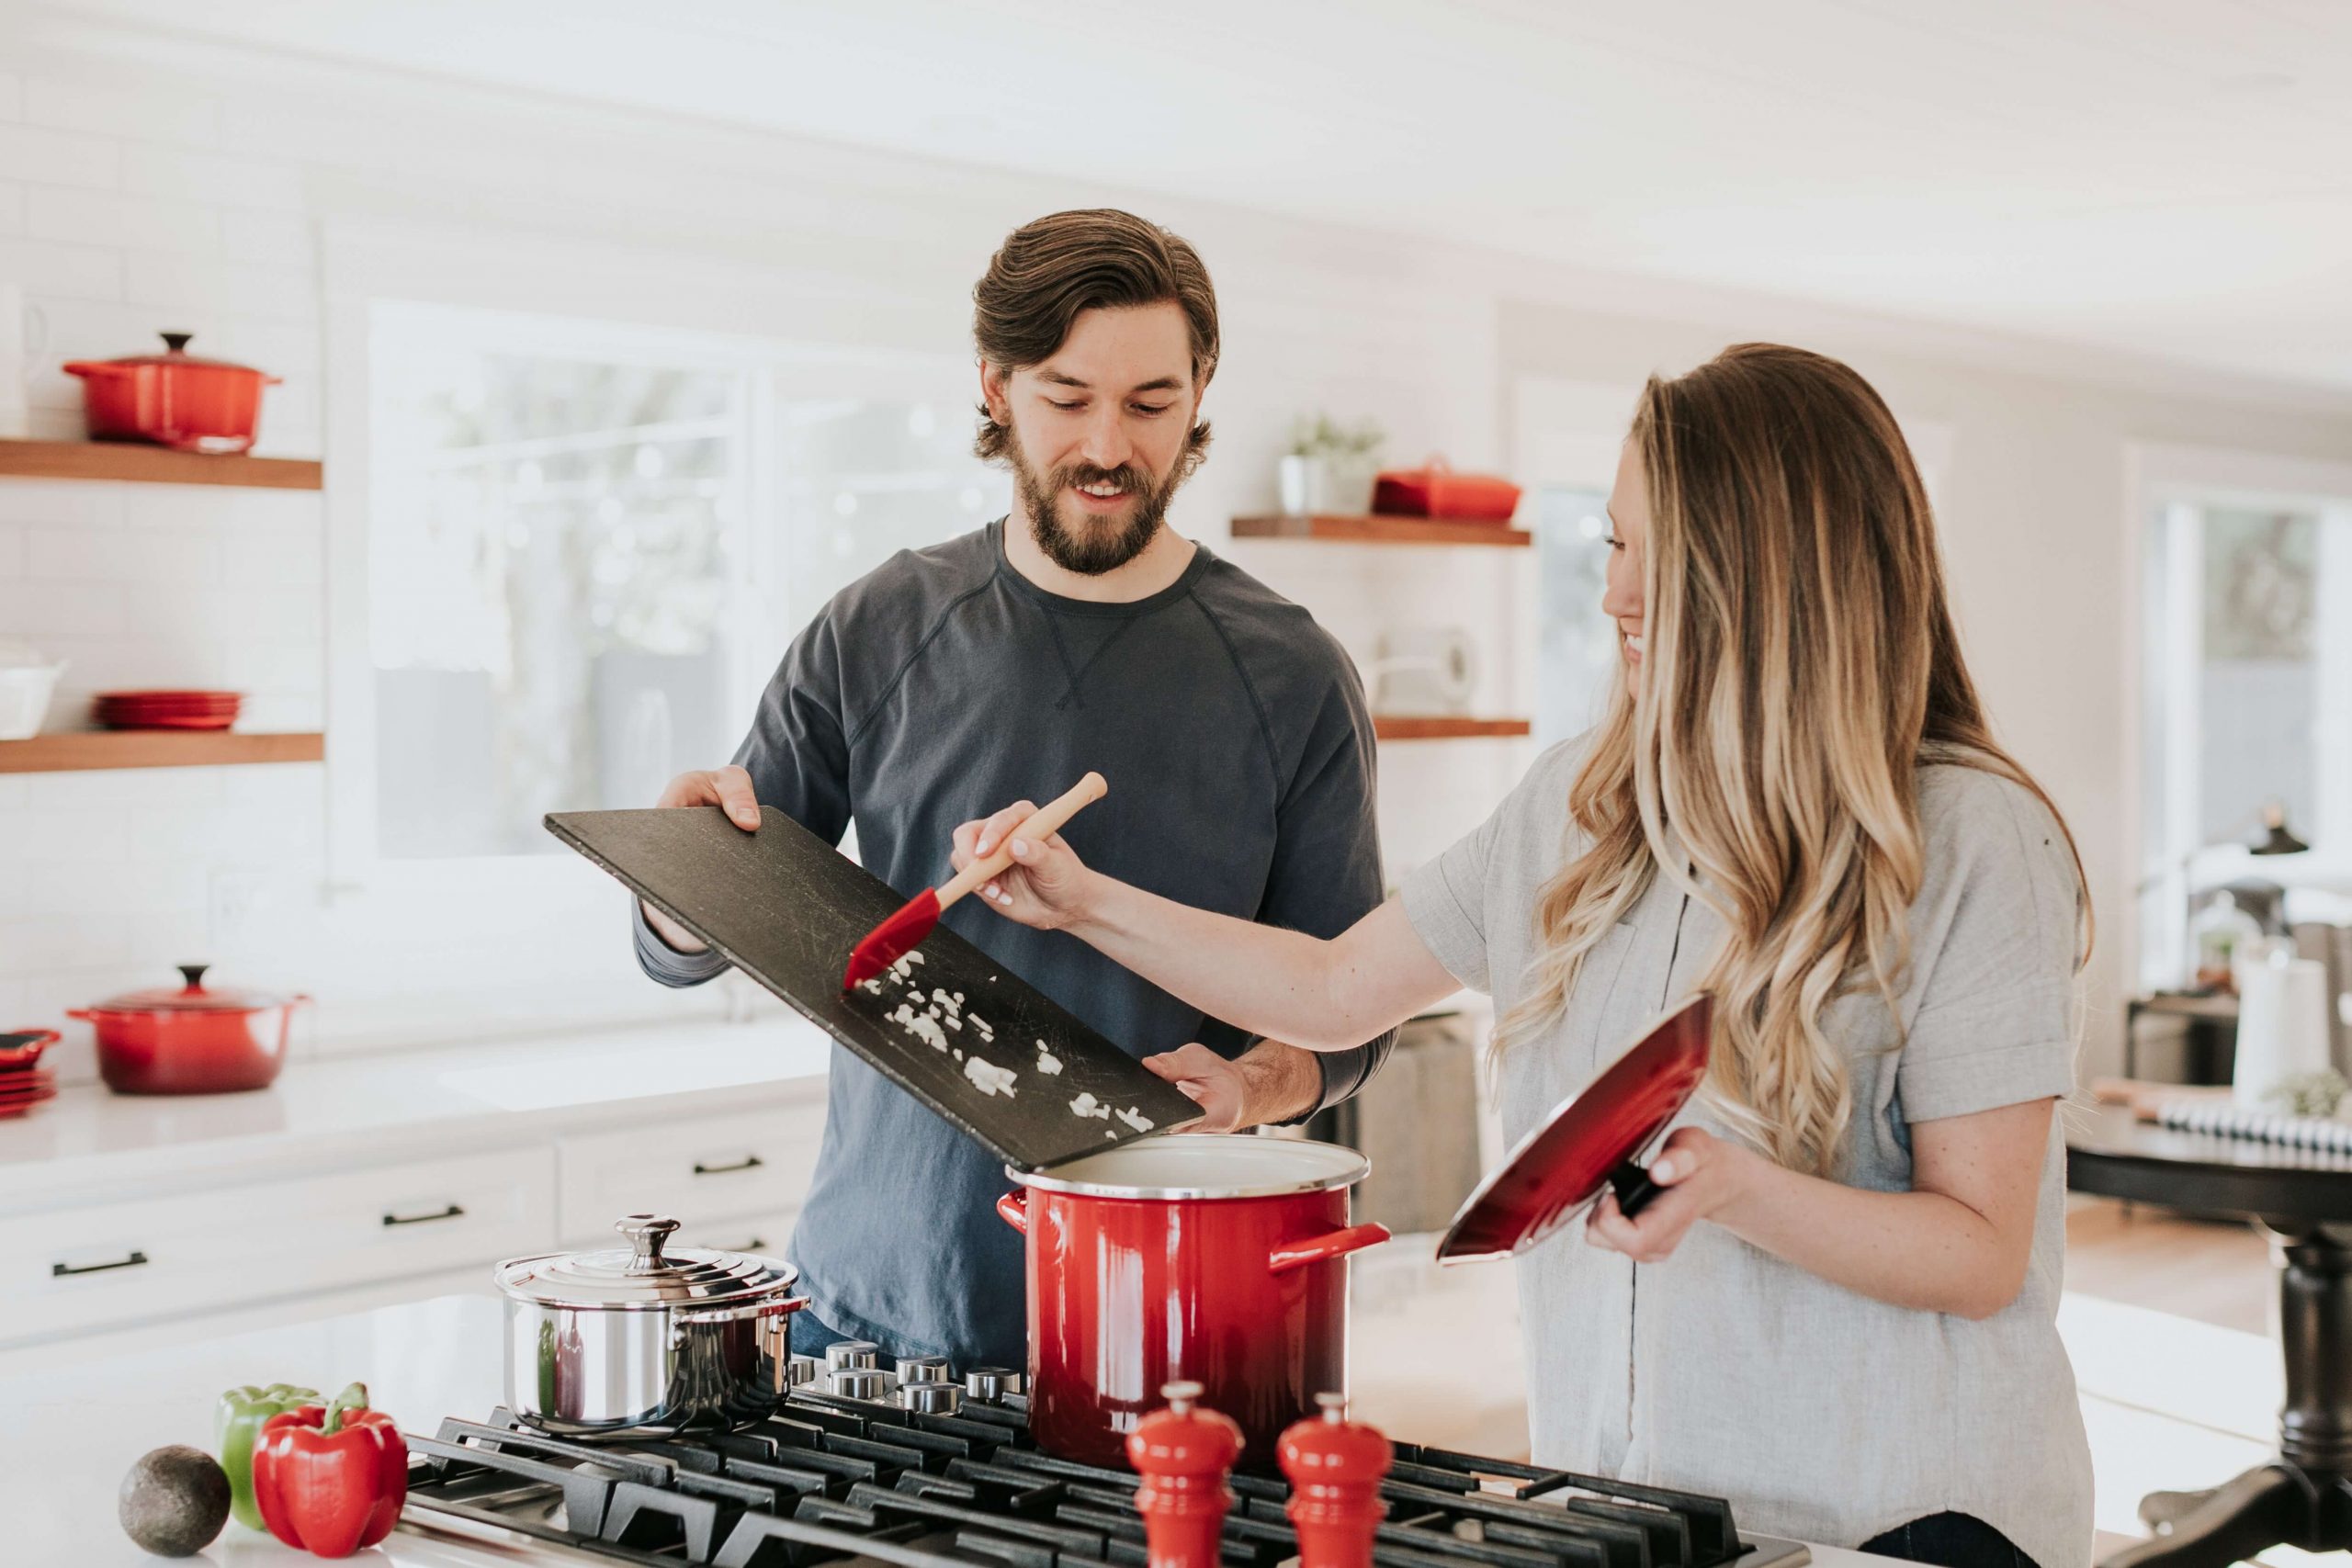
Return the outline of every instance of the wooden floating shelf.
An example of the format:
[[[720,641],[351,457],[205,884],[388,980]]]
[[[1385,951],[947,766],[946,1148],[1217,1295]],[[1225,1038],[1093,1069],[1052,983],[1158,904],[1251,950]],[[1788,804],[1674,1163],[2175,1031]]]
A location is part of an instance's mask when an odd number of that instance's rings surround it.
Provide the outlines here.
[[[1534,542],[1532,533],[1504,524],[1386,515],[1318,515],[1238,517],[1232,520],[1231,532],[1235,538],[1283,538],[1351,543],[1474,546],[1527,547]]]
[[[117,442],[0,440],[0,477],[210,485],[316,491],[322,488],[322,463],[311,460],[186,453],[157,446]]]
[[[1443,716],[1374,716],[1374,738],[1384,740],[1419,740],[1453,739],[1523,737],[1532,733],[1532,721],[1521,718],[1483,718]]]
[[[111,730],[46,734],[24,740],[0,741],[0,773],[187,767],[318,761],[324,758],[322,732],[254,732],[177,730]]]

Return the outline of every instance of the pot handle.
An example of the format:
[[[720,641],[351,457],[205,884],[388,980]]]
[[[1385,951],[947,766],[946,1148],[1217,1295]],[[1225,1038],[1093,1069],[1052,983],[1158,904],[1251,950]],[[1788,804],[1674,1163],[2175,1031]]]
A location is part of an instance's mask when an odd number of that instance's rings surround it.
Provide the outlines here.
[[[62,364],[61,368],[64,373],[85,378],[114,378],[129,377],[131,373],[128,367],[105,362],[72,361]]]
[[[1005,1223],[1024,1236],[1029,1233],[1025,1205],[1025,1192],[1010,1192],[1001,1196],[995,1203],[996,1211]]]
[[[1333,1259],[1389,1240],[1392,1233],[1379,1223],[1366,1223],[1276,1247],[1269,1257],[1269,1272],[1279,1274],[1318,1262]]]
[[[95,1023],[97,1020],[95,1010],[84,1009],[68,1009],[65,1015],[70,1018],[79,1021]]]

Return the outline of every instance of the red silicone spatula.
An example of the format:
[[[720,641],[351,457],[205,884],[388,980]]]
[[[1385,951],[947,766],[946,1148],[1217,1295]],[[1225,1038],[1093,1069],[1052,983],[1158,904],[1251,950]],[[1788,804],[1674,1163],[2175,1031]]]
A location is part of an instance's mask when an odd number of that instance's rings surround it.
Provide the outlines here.
[[[1014,864],[1010,847],[1015,836],[1036,841],[1057,831],[1083,807],[1107,793],[1107,784],[1100,773],[1090,772],[1070,790],[1041,808],[1004,836],[994,853],[971,864],[946,885],[919,893],[859,942],[851,953],[843,981],[844,991],[877,976],[921,943],[936,925],[944,909]]]

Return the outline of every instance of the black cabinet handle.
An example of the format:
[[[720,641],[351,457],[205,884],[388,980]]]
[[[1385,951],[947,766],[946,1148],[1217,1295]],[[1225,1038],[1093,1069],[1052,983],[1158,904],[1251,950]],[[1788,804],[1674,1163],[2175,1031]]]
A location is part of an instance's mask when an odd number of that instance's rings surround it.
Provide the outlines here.
[[[726,1252],[758,1254],[767,1251],[767,1245],[762,1237],[754,1235],[738,1245],[718,1249]]]
[[[143,1266],[151,1262],[149,1258],[142,1250],[133,1250],[127,1257],[108,1262],[88,1265],[74,1266],[62,1262],[52,1263],[52,1278],[91,1274],[103,1271]]]
[[[382,1224],[387,1227],[431,1223],[461,1217],[466,1210],[453,1201],[440,1211],[413,1215],[402,1215],[388,1213],[382,1215]]]
[[[698,1176],[705,1175],[732,1173],[762,1167],[765,1162],[758,1156],[752,1153],[737,1162],[720,1165],[707,1165],[701,1161],[695,1161],[693,1166],[693,1173]]]

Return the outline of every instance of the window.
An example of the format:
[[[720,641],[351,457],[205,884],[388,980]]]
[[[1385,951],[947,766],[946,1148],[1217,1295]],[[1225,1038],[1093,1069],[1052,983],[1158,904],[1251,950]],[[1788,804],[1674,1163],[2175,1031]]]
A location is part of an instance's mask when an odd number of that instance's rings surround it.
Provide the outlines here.
[[[552,322],[501,313],[379,306],[371,380],[372,498],[366,583],[373,711],[374,859],[425,861],[560,853],[540,821],[548,811],[650,805],[674,773],[730,757],[790,635],[834,592],[902,547],[926,546],[979,525],[1006,505],[1009,480],[971,456],[966,402],[953,392],[969,367],[901,357],[792,351]]]

